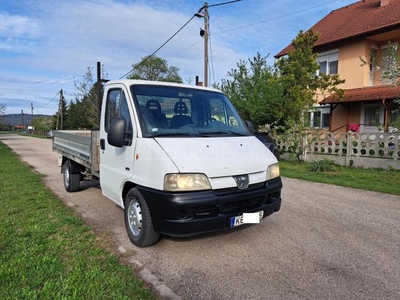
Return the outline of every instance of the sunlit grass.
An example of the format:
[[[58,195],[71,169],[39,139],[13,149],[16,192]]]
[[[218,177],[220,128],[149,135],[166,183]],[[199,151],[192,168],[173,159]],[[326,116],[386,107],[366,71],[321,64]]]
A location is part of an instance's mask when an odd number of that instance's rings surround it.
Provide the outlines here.
[[[35,173],[27,166],[21,163],[18,158],[0,141],[0,199],[1,203],[0,218],[0,299],[153,299],[152,292],[145,288],[141,282],[135,278],[131,268],[120,264],[117,257],[106,251],[101,242],[82,221],[78,218],[42,184],[41,176]]]
[[[310,164],[304,163],[299,164],[294,161],[280,160],[281,176],[300,179],[343,186],[385,193],[400,195],[400,170],[368,169],[350,167],[334,166],[334,171],[324,172],[314,172],[310,170]]]

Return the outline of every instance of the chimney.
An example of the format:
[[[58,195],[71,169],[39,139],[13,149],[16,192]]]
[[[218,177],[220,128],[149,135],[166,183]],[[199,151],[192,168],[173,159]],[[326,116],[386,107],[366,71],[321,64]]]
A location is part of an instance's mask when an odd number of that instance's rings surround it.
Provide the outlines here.
[[[390,0],[380,0],[380,7],[384,7],[388,5],[390,2]]]

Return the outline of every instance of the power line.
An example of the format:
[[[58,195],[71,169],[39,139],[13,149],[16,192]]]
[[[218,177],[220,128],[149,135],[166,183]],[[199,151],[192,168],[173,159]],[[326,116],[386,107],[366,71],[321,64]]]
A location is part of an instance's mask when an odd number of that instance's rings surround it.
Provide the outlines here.
[[[171,57],[170,57],[166,60],[170,60],[174,58],[184,52],[191,48],[202,41],[200,38],[198,41],[189,46],[183,50],[179,52]]]
[[[54,100],[59,94],[59,92],[57,92],[55,96],[48,102],[45,104],[41,106],[37,106],[40,107],[44,107],[51,103],[53,100],[54,102]]]
[[[134,68],[133,68],[128,72],[124,75],[119,78],[121,79],[127,76],[136,68],[137,68],[152,57],[153,56],[162,48],[173,38],[185,27],[186,27],[189,22],[192,21],[195,16],[194,14],[181,28],[177,31],[165,42],[156,50],[149,56],[141,62]]]
[[[306,11],[311,10],[318,7],[333,3],[338,1],[340,0],[332,0],[334,1],[330,1],[300,10],[294,12],[279,16],[269,19],[257,22],[242,26],[233,28],[223,31],[215,33],[213,35],[217,35],[228,32],[241,29],[250,27],[256,25],[278,19],[297,14]],[[167,60],[169,60],[173,58],[188,50],[201,41],[200,39],[199,41],[189,46],[183,50],[174,55]],[[223,4],[216,4],[212,6],[216,6],[221,5]],[[236,1],[231,1],[234,2],[238,2]]]
[[[211,65],[211,70],[213,77],[213,81],[215,84],[215,75],[214,68],[213,57],[212,44],[211,37],[209,38],[210,44],[210,49]]]
[[[240,0],[232,0],[234,1],[230,1],[222,3],[221,3],[210,5],[207,6],[209,7],[214,7],[224,5],[233,3],[242,1]],[[203,10],[204,6],[198,11],[200,12],[202,8]]]
[[[332,1],[325,2],[321,4],[320,4],[310,7],[300,10],[290,13],[282,15],[269,19],[257,22],[242,26],[230,29],[216,33],[216,35],[240,29],[246,28],[263,23],[269,22],[270,21],[275,20],[293,15],[310,10],[311,10],[318,7],[333,3],[338,1],[340,0],[334,0]]]

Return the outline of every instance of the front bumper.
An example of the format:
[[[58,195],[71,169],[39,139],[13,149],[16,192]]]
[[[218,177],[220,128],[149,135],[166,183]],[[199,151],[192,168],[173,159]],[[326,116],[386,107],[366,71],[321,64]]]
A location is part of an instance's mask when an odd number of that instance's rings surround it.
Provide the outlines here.
[[[229,218],[246,213],[264,210],[264,217],[268,216],[275,212],[279,211],[281,204],[281,196],[282,182],[280,177],[267,182],[251,185],[245,190],[241,190],[234,188],[207,191],[187,192],[167,192],[155,190],[139,186],[137,188],[141,193],[146,201],[150,210],[155,231],[162,234],[177,236],[191,235],[206,232],[225,229],[229,228]]]

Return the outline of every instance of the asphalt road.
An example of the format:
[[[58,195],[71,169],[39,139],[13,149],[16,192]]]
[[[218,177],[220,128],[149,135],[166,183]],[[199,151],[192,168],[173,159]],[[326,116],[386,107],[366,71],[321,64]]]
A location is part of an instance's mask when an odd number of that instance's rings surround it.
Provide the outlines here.
[[[149,248],[139,249],[130,243],[125,232],[122,210],[102,195],[97,183],[84,184],[82,191],[70,194],[64,190],[61,173],[57,165],[58,154],[52,152],[51,140],[39,139],[14,135],[0,135],[0,139],[38,172],[46,175],[44,181],[65,204],[73,209],[101,238],[108,239],[111,247],[127,263],[139,269],[142,277],[153,284],[155,289],[169,299],[259,299],[400,299],[400,197],[284,178],[283,200],[281,211],[265,219],[259,225],[248,225],[232,230],[198,236],[191,238],[162,238],[159,243]]]

